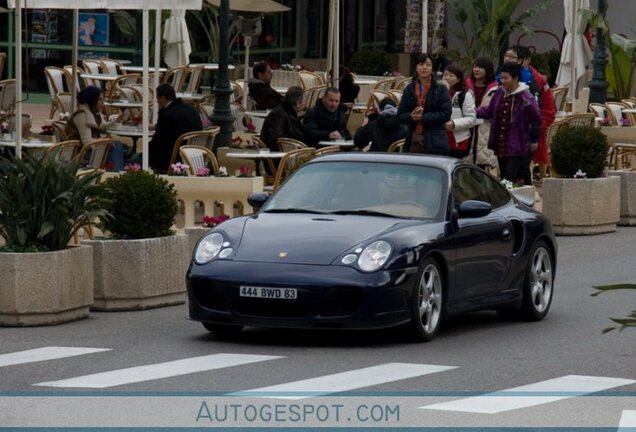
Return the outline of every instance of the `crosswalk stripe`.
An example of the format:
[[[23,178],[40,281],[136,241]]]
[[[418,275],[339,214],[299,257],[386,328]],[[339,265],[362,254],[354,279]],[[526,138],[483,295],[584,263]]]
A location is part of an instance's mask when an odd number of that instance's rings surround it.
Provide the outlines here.
[[[233,393],[231,395],[250,396],[256,396],[280,399],[296,400],[346,391],[420,376],[444,371],[457,368],[454,366],[446,366],[423,364],[397,363],[387,363],[375,366],[303,380],[249,390]]]
[[[620,430],[629,428],[631,430],[636,430],[636,410],[623,410],[619,424],[619,428],[618,432],[622,432]]]
[[[102,348],[64,347],[53,347],[45,347],[17,352],[0,355],[0,367],[57,359],[82,355],[106,351],[110,351],[110,349]]]
[[[278,356],[235,354],[220,353],[216,354],[134,367],[116,370],[56,381],[36,383],[35,386],[58,387],[95,388],[104,388],[165,378],[241,365],[282,358]]]
[[[636,383],[636,381],[627,379],[603,377],[572,375],[566,376],[486,394],[482,396],[477,396],[419,407],[421,409],[431,409],[436,410],[491,414],[495,414],[516,409],[529,407],[606,390],[615,387]]]

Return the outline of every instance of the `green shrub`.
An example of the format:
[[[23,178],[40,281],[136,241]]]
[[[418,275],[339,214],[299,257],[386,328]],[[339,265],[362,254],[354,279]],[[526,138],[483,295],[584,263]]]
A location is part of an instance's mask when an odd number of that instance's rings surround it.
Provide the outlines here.
[[[174,234],[171,228],[174,223],[177,211],[177,193],[173,184],[154,174],[141,170],[139,171],[130,171],[109,179],[104,183],[103,204],[109,214],[101,219],[100,228],[111,233],[114,238],[123,239],[137,239],[162,237]]]
[[[0,234],[5,240],[6,245],[1,250],[7,252],[39,252],[60,250],[66,248],[74,233],[81,227],[88,224],[91,218],[105,215],[105,211],[94,198],[100,194],[101,186],[94,184],[101,172],[96,171],[77,177],[79,166],[74,163],[68,163],[48,158],[34,157],[24,153],[22,160],[11,154],[0,159]]]
[[[609,146],[606,135],[601,132],[599,128],[588,126],[562,126],[553,137],[550,145],[552,166],[559,176],[573,178],[579,169],[585,174],[587,178],[593,178],[600,177],[604,170]]]
[[[391,63],[390,58],[386,52],[378,50],[364,49],[356,52],[352,58],[349,65],[353,73],[361,75],[370,75],[381,76],[386,72],[391,70]]]

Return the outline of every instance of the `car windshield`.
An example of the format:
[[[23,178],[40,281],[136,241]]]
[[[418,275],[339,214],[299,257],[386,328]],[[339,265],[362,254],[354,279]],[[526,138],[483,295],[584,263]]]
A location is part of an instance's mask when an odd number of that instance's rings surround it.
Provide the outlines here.
[[[431,167],[403,164],[372,162],[349,162],[336,161],[310,164],[304,166],[295,173],[261,209],[265,212],[298,212],[334,214],[355,214],[373,216],[425,219],[440,219],[443,214],[443,198],[447,196],[447,189],[444,171]]]

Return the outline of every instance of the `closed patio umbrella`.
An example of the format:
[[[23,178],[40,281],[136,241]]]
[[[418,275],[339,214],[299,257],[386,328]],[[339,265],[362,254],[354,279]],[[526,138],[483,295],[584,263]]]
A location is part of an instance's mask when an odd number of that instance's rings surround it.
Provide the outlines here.
[[[166,20],[163,37],[166,42],[166,48],[164,56],[165,63],[170,67],[187,66],[189,63],[189,56],[192,51],[190,38],[185,18],[185,11],[181,9],[171,10],[171,16]]]
[[[566,33],[562,47],[560,65],[556,80],[557,86],[570,86],[569,94],[573,101],[576,97],[580,82],[586,73],[586,69],[590,62],[592,55],[591,50],[586,40],[583,35],[587,23],[578,12],[583,9],[589,9],[589,0],[564,0],[564,22]]]

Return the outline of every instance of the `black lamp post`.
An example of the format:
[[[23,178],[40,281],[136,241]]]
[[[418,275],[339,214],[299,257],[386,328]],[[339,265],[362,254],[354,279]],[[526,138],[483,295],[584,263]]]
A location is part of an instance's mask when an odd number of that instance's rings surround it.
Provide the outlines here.
[[[213,124],[220,126],[220,132],[215,143],[214,150],[220,147],[228,147],[231,145],[233,124],[234,120],[230,107],[230,95],[234,93],[229,82],[228,66],[229,62],[229,0],[221,0],[220,4],[219,21],[219,66],[218,73],[214,88],[215,99],[214,112],[211,118]]]
[[[605,69],[608,62],[607,61],[606,49],[604,37],[604,30],[601,28],[596,28],[596,50],[593,59],[593,74],[592,79],[589,84],[590,90],[589,103],[605,103],[607,99],[607,93],[608,83],[605,76]],[[607,0],[598,0],[598,12],[601,19],[605,19],[607,8]]]

